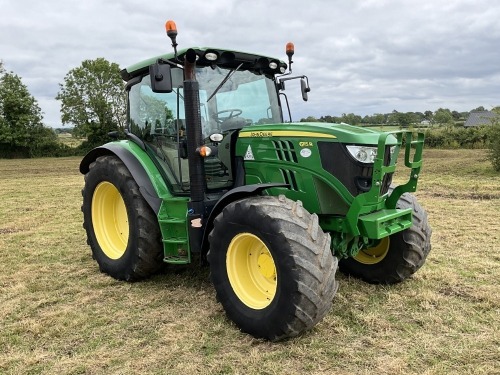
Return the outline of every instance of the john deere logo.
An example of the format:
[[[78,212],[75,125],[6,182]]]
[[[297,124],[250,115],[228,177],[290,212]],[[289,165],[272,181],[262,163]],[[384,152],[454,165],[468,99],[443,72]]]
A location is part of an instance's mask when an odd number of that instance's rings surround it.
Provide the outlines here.
[[[250,135],[252,137],[272,137],[273,135],[273,133],[269,131],[268,132],[262,131],[260,132],[251,132]]]
[[[320,138],[327,138],[334,139],[337,137],[332,134],[321,133],[315,132],[309,132],[289,130],[275,130],[271,131],[242,131],[239,136],[243,138],[249,138],[278,137],[287,137]],[[311,144],[305,144],[300,147],[311,147]],[[308,143],[305,140],[304,143]]]

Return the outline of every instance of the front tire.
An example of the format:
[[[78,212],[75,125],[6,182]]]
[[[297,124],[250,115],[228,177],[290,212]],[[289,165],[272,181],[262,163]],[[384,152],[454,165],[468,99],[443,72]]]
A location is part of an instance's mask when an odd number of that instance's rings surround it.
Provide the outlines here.
[[[108,155],[100,157],[90,165],[89,171],[85,176],[85,186],[82,191],[83,199],[82,209],[84,218],[84,225],[87,235],[87,241],[92,250],[93,256],[97,262],[101,271],[117,279],[131,281],[142,279],[150,276],[159,270],[163,265],[162,258],[163,254],[159,227],[155,214],[141,195],[137,184],[122,161],[115,156]]]
[[[416,197],[411,194],[405,193],[399,198],[396,208],[412,208],[413,212],[412,219],[412,227],[383,239],[372,248],[361,250],[356,257],[343,259],[339,263],[339,267],[342,272],[373,284],[393,284],[401,282],[409,277],[422,267],[431,249],[430,239],[432,232],[426,212],[417,201]]]
[[[330,236],[322,231],[318,223],[318,217],[309,213],[302,207],[302,203],[292,201],[284,197],[258,196],[230,203],[215,220],[214,228],[209,237],[210,245],[208,260],[210,264],[211,276],[217,295],[228,316],[241,330],[258,338],[263,338],[274,341],[297,335],[311,328],[325,316],[330,308],[338,286],[335,277],[338,261],[332,254],[330,247]]]

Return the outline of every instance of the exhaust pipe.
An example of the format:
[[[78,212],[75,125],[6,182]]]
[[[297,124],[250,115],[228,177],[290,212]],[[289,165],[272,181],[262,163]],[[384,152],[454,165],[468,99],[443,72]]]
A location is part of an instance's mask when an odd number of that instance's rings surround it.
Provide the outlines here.
[[[201,244],[203,232],[203,217],[205,213],[204,201],[206,188],[206,182],[203,157],[195,150],[202,145],[202,136],[201,119],[199,95],[199,84],[196,79],[196,53],[192,48],[186,52],[184,64],[184,93],[186,124],[187,149],[190,183],[190,201],[188,205],[189,235],[191,252],[199,252],[201,249]]]

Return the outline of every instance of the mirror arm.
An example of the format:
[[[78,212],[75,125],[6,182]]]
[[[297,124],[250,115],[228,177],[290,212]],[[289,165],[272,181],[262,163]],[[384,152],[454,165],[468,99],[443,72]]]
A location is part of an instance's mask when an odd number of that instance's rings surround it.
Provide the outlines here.
[[[160,58],[156,61],[159,63],[168,64],[174,67],[181,68],[179,69],[184,69],[184,66],[182,65],[169,60],[161,58]]]
[[[279,78],[278,76],[278,81],[281,82],[287,81],[290,80],[303,78],[307,80],[308,83],[308,79],[307,76],[303,75],[299,76],[295,76],[283,78]]]

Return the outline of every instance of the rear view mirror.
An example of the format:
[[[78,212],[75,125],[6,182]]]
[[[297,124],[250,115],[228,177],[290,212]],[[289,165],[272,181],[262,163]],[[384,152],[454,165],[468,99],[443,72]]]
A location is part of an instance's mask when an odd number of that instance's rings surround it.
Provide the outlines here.
[[[304,101],[307,101],[308,99],[308,94],[306,93],[310,92],[310,88],[307,81],[303,78],[301,78],[301,87],[302,97]]]
[[[170,65],[157,62],[149,67],[150,78],[151,82],[151,88],[153,92],[158,93],[169,93],[173,91],[172,83],[171,70]]]

